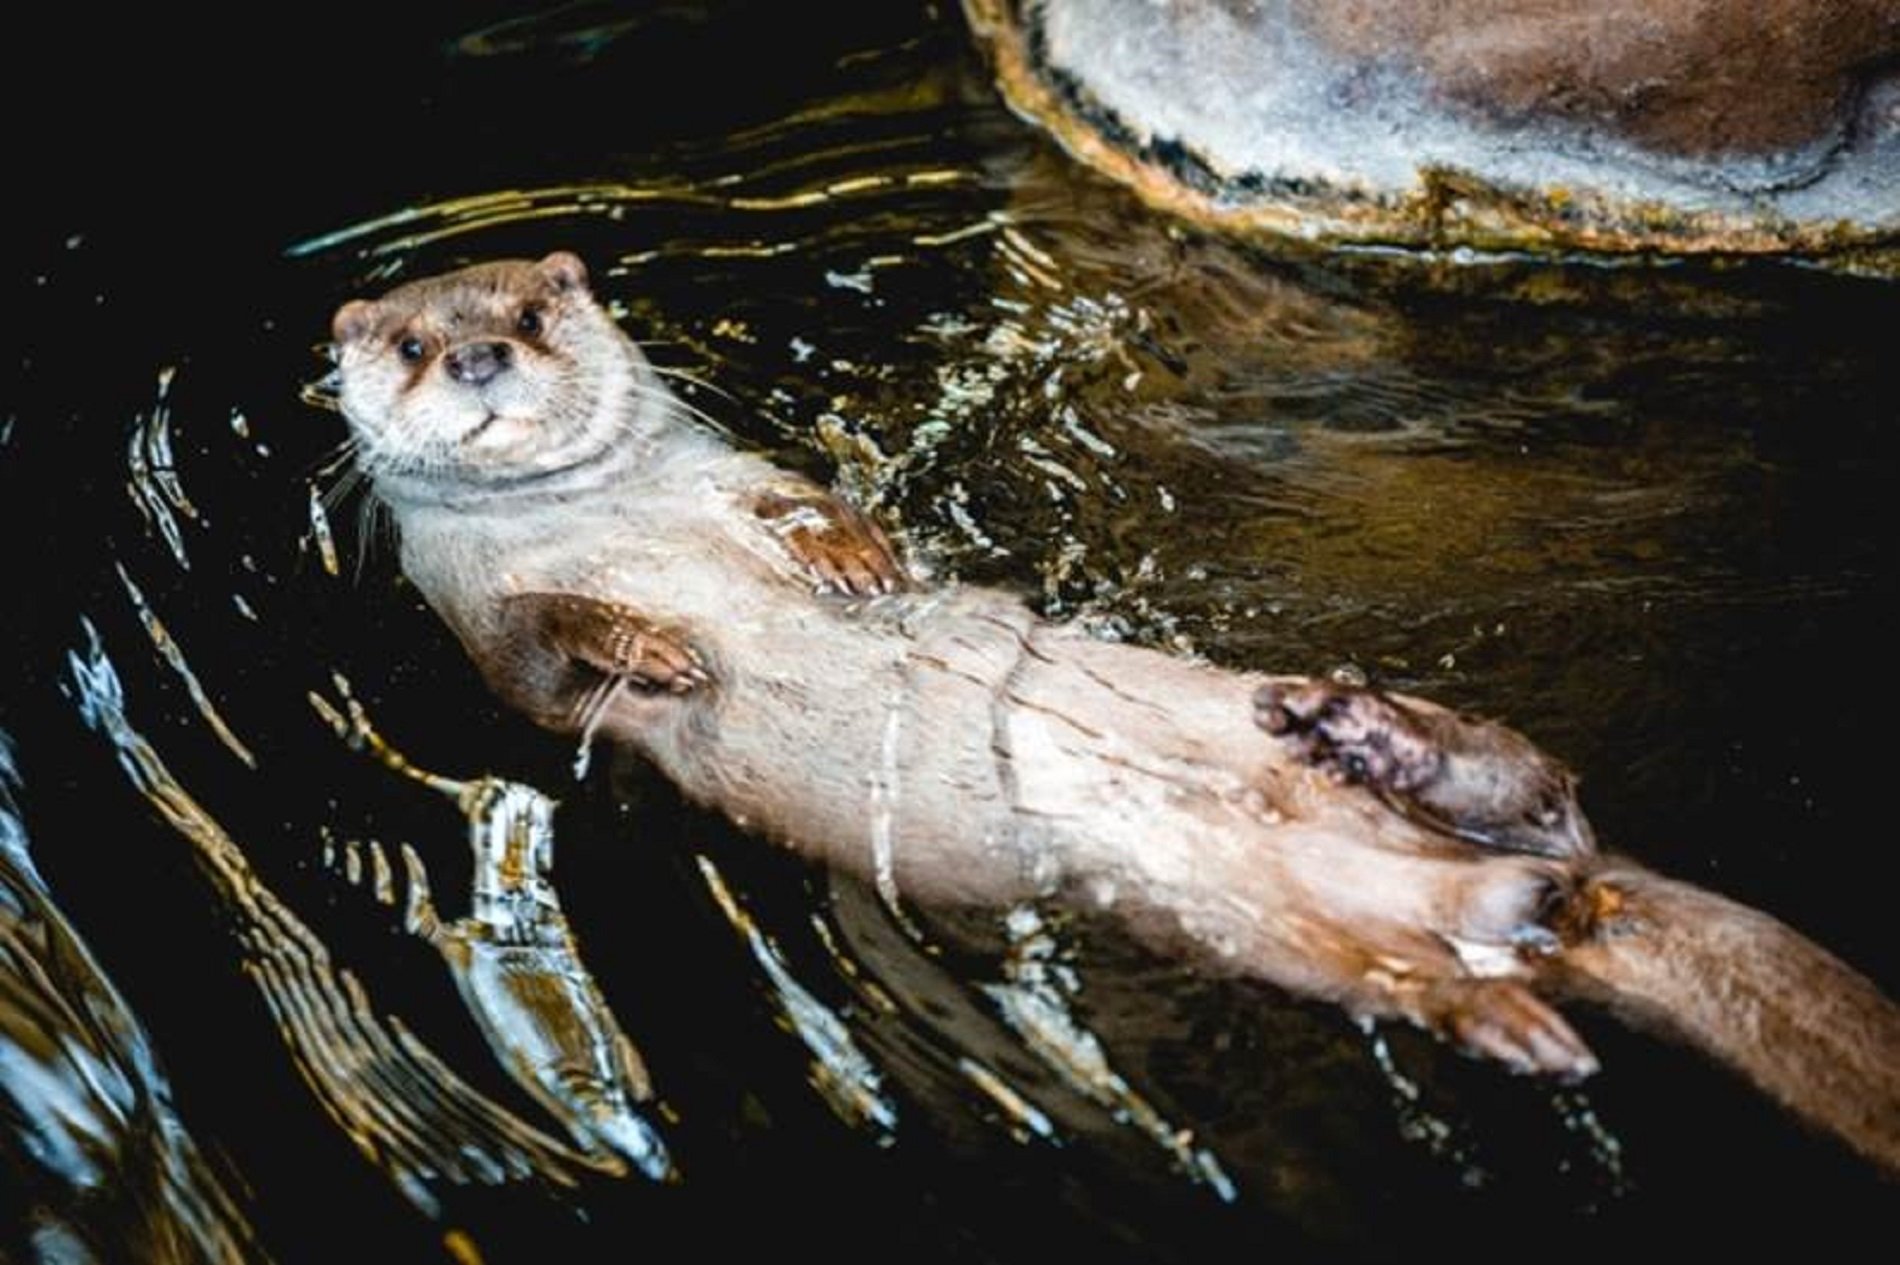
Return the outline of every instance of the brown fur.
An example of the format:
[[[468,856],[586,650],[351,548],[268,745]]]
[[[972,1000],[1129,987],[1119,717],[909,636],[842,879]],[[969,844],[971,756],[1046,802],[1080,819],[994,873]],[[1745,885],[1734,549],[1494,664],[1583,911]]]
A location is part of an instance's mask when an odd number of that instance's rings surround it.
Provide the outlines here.
[[[1660,1023],[1737,1067],[1791,1107],[1890,1168],[1900,1169],[1900,1017],[1872,984],[1771,918],[1597,854],[1567,771],[1516,733],[1423,702],[1317,682],[1228,672],[1040,621],[1012,596],[979,587],[911,587],[874,525],[818,488],[726,446],[689,417],[587,291],[581,262],[562,253],[538,262],[493,263],[345,305],[336,318],[344,402],[367,469],[401,529],[404,568],[504,698],[553,730],[591,727],[643,753],[694,798],[777,840],[870,877],[888,899],[1001,902],[1048,895],[1113,909],[1143,938],[1369,1015],[1405,1017],[1514,1068],[1575,1077],[1596,1070],[1595,1057],[1539,992],[1580,991]]]

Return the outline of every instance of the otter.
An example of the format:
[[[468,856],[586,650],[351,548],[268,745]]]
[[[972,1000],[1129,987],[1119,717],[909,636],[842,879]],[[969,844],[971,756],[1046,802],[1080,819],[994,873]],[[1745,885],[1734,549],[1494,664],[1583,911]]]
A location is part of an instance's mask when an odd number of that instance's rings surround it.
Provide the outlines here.
[[[1016,595],[980,586],[914,583],[877,524],[823,487],[732,446],[694,418],[591,292],[583,261],[562,251],[538,260],[489,262],[343,303],[332,322],[341,403],[363,472],[398,527],[401,566],[504,701],[556,733],[601,735],[637,751],[698,802],[808,857],[858,872],[890,900],[999,904],[1034,897],[1112,910],[1144,942],[1374,1017],[1404,1019],[1519,1071],[1577,1079],[1598,1062],[1552,1001],[1587,997],[1698,1045],[1890,1171],[1900,1171],[1900,1009],[1853,969],[1773,918],[1599,851],[1568,769],[1512,729],[1421,700],[1328,681],[1226,670],[1038,618]]]

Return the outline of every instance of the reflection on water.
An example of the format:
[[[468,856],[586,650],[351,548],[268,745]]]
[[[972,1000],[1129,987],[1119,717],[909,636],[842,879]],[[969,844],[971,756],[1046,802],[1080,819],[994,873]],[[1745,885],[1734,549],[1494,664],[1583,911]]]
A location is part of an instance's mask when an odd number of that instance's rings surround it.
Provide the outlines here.
[[[760,969],[782,1023],[793,1031],[811,1053],[810,1082],[842,1118],[887,1145],[897,1136],[897,1107],[883,1089],[883,1076],[860,1050],[838,1013],[818,1000],[793,975],[781,953],[742,908],[714,863],[703,855],[697,859],[708,889],[733,929],[743,937]]]
[[[51,535],[66,568],[20,617],[21,671],[0,715],[20,740],[40,869],[166,1053],[177,1115],[130,1020],[96,1019],[112,990],[95,969],[46,994],[46,1045],[22,1006],[4,1012],[7,1049],[118,1050],[112,1138],[138,1138],[149,1199],[88,1203],[82,1169],[39,1161],[33,1112],[14,1106],[0,1148],[26,1180],[17,1223],[84,1242],[177,1243],[172,1259],[325,1259],[340,1249],[498,1261],[624,1255],[671,1228],[714,1250],[819,1240],[848,1259],[900,1250],[924,1260],[1187,1259],[1252,1250],[1392,1259],[1510,1241],[1570,1260],[1630,1241],[1718,1252],[1786,1237],[1781,1209],[1850,1229],[1881,1224],[1891,1197],[1871,1173],[1697,1059],[1582,1014],[1607,1072],[1578,1090],[1513,1078],[1418,1036],[1157,961],[1107,926],[1049,910],[927,911],[802,865],[691,810],[618,754],[576,775],[572,751],[501,711],[411,591],[341,476],[318,343],[341,299],[480,258],[572,249],[686,399],[747,444],[836,483],[879,515],[925,572],[1007,585],[1101,633],[1255,668],[1352,672],[1511,720],[1582,770],[1589,809],[1610,845],[1781,914],[1894,990],[1900,970],[1862,854],[1883,779],[1878,744],[1842,737],[1837,717],[1880,713],[1895,384],[1892,291],[1769,270],[1417,275],[1375,259],[1263,258],[1157,221],[1067,165],[996,105],[951,13],[886,3],[833,26],[699,6],[569,4],[546,16],[443,33],[442,91],[615,116],[658,66],[720,66],[721,49],[771,23],[779,73],[573,145],[507,116],[473,159],[446,143],[425,198],[280,241],[262,308],[193,331],[190,356],[116,339],[123,394],[43,378],[0,428],[0,472],[82,504],[62,515],[43,491],[17,541]],[[15,847],[19,916],[64,928]],[[42,938],[19,962],[78,961],[70,939]],[[468,816],[466,851],[438,791]],[[230,1168],[235,1204],[198,1154]],[[458,783],[418,770],[490,771]]]
[[[491,778],[462,783],[419,770],[383,741],[339,676],[345,711],[313,693],[311,703],[339,735],[375,754],[385,765],[452,799],[467,818],[474,870],[468,917],[446,922],[436,912],[423,862],[411,844],[400,847],[406,881],[404,928],[438,949],[496,1058],[600,1166],[618,1174],[623,1159],[657,1181],[675,1176],[663,1140],[633,1105],[653,1097],[646,1066],[615,1020],[585,966],[551,878],[554,848],[553,801],[532,787]],[[378,843],[371,840],[372,890],[384,906],[396,901],[389,861]],[[347,844],[349,882],[362,883],[355,840]]]
[[[165,1265],[266,1259],[241,1211],[179,1120],[168,1084],[144,1030],[53,900],[36,868],[15,796],[18,777],[7,735],[0,731],[0,1114],[9,1135],[0,1162],[8,1183],[9,1224],[0,1233],[0,1259],[76,1262],[134,1259]]]
[[[128,719],[119,674],[88,623],[85,650],[74,652],[71,662],[75,694],[84,719],[110,741],[127,776],[163,819],[190,845],[240,942],[244,968],[263,994],[296,1067],[337,1127],[425,1213],[439,1216],[442,1206],[432,1187],[436,1182],[496,1184],[540,1176],[571,1184],[575,1168],[593,1159],[572,1153],[466,1085],[399,1021],[377,1016],[367,991],[354,974],[336,969],[323,942],[257,878],[240,847],[174,777],[150,743]]]

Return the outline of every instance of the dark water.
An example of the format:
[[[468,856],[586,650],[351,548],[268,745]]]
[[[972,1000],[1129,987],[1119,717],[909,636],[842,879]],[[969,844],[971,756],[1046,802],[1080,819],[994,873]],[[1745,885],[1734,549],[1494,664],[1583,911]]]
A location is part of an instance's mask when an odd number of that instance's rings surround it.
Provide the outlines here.
[[[1557,1090],[1253,984],[1206,980],[1055,911],[917,916],[921,940],[871,898],[680,805],[657,780],[603,758],[577,783],[572,751],[500,710],[345,502],[331,504],[334,570],[311,512],[343,426],[321,403],[328,315],[346,297],[480,258],[575,249],[658,361],[709,383],[687,393],[742,442],[834,482],[883,515],[922,568],[1024,590],[1045,611],[1236,666],[1337,670],[1507,718],[1576,766],[1606,844],[1778,914],[1895,991],[1900,974],[1885,886],[1889,606],[1900,297],[1891,288],[1768,269],[1552,273],[1255,254],[1169,226],[1077,171],[996,104],[954,11],[919,5],[576,5],[539,13],[339,8],[296,37],[255,34],[235,60],[160,18],[100,36],[78,16],[42,15],[12,51],[111,107],[102,126],[25,99],[10,285],[16,341],[0,401],[0,511],[11,553],[0,727],[12,735],[27,846],[45,884],[16,883],[19,926],[64,916],[97,965],[48,985],[106,1023],[135,1092],[100,1146],[127,1197],[103,1199],[23,1122],[71,1029],[1,1009],[10,1133],[0,1259],[217,1259],[225,1244],[244,1259],[602,1259],[650,1252],[680,1233],[700,1252],[780,1249],[935,1261],[1178,1260],[1267,1252],[1298,1260],[1817,1246],[1892,1228],[1893,1187],[1698,1057],[1579,1011],[1607,1070],[1582,1090]],[[658,1097],[631,1110],[660,1137],[682,1181],[609,1173],[501,1063],[439,953],[404,927],[410,845],[445,920],[472,913],[464,820],[446,799],[341,743],[310,695],[341,708],[342,682],[395,749],[438,774],[511,778],[560,799],[553,884],[602,1008],[584,1013],[637,1045]]]

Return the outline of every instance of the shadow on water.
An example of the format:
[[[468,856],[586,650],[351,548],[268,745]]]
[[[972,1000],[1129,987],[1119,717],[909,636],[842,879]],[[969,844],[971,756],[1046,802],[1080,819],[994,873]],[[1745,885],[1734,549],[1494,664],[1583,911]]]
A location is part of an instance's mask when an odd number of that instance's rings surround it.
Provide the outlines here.
[[[1884,819],[1885,609],[1900,299],[1891,288],[1774,270],[1404,270],[1381,258],[1270,258],[1169,227],[1067,165],[995,103],[954,13],[935,6],[580,5],[531,15],[339,9],[298,49],[260,43],[227,65],[169,26],[91,44],[47,14],[25,41],[122,112],[110,130],[54,118],[24,141],[31,197],[9,281],[24,324],[0,399],[0,509],[15,556],[0,723],[14,738],[31,862],[163,1060],[186,1149],[127,1143],[127,1172],[194,1171],[168,1213],[76,1199],[81,1172],[44,1164],[0,1244],[25,1258],[34,1210],[80,1208],[95,1243],[140,1242],[140,1216],[227,1227],[175,1258],[319,1260],[346,1249],[416,1259],[606,1258],[688,1232],[709,1250],[819,1242],[839,1256],[1018,1262],[1057,1252],[1158,1261],[1251,1251],[1390,1260],[1501,1241],[1578,1259],[1633,1242],[1720,1251],[1890,1226],[1892,1187],[1698,1058],[1583,1013],[1607,1071],[1580,1090],[1518,1080],[1397,1028],[1362,1034],[1335,1011],[1156,961],[1107,928],[1045,910],[893,916],[870,894],[742,837],[604,752],[578,781],[572,751],[498,708],[325,468],[343,435],[322,388],[328,315],[343,298],[476,259],[573,248],[685,395],[743,442],[840,485],[881,516],[924,570],[1024,590],[1047,612],[1235,666],[1340,670],[1510,720],[1583,772],[1586,804],[1611,847],[1779,914],[1895,991],[1900,967],[1867,866],[1867,823]],[[569,982],[528,1010],[570,1017],[594,1076],[543,1089],[508,1060],[534,1041],[459,953],[512,908]],[[401,756],[450,779],[496,775],[560,800],[547,891],[470,845],[494,820],[369,756],[349,700]],[[24,1154],[22,1063],[8,1056],[4,1148]],[[649,1132],[679,1170],[637,1159]],[[419,875],[440,933],[419,934]],[[67,978],[70,1005],[112,989]],[[247,117],[275,144],[238,147]]]

